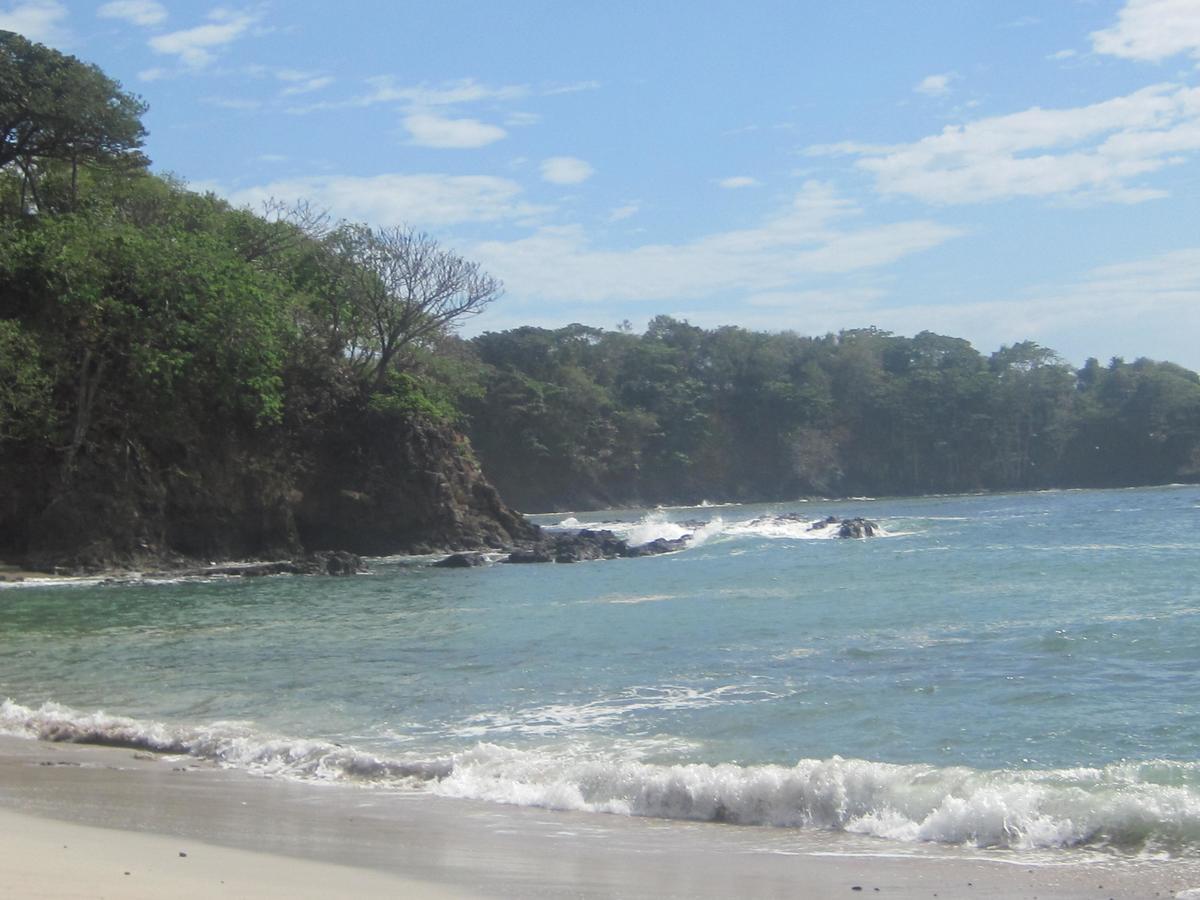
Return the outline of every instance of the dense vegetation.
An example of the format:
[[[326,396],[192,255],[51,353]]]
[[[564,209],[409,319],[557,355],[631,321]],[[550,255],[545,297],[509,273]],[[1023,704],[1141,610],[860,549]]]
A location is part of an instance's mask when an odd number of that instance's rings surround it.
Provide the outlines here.
[[[469,346],[479,361],[475,395],[464,398],[470,436],[487,472],[504,496],[523,509],[578,508],[597,505],[775,499],[800,496],[907,494],[1069,486],[1124,486],[1196,480],[1200,474],[1200,376],[1172,363],[1113,360],[1106,366],[1091,359],[1078,371],[1035,342],[1022,342],[984,357],[965,340],[924,332],[910,339],[869,328],[820,337],[757,333],[731,327],[707,330],[661,316],[641,335],[576,326],[551,331],[531,327],[475,338]]]
[[[16,556],[44,564],[158,561],[173,554],[203,557],[286,554],[318,546],[387,553],[423,545],[468,546],[505,543],[524,528],[480,477],[459,436],[447,426],[445,406],[424,394],[416,357],[460,317],[477,310],[497,295],[500,286],[474,266],[413,231],[330,224],[304,208],[254,215],[147,173],[140,153],[142,104],[93,67],[9,33],[0,33],[0,387],[0,558]]]

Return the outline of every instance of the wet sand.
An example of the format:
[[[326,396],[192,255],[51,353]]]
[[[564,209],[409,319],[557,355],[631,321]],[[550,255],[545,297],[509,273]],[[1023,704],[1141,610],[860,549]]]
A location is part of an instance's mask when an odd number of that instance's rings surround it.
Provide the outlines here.
[[[1058,852],[1031,855],[892,843],[844,835],[604,816],[501,806],[353,786],[300,784],[218,769],[212,765],[114,748],[85,747],[0,737],[0,884],[20,897],[583,897],[661,898],[885,896],[895,898],[1166,898],[1200,887],[1200,860],[1117,860],[1096,852]]]

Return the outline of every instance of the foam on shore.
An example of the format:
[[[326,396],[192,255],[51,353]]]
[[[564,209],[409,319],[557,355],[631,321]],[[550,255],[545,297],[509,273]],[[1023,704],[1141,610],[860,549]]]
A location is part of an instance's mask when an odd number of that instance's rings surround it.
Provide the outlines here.
[[[1163,760],[1118,763],[1098,768],[987,771],[968,768],[894,764],[856,759],[802,759],[791,765],[664,765],[593,750],[557,754],[553,746],[517,748],[482,742],[464,751],[433,757],[379,755],[325,740],[263,735],[242,722],[185,727],[74,710],[51,702],[34,709],[7,700],[0,704],[0,732],[48,741],[97,744],[188,756],[236,769],[306,781],[369,784],[510,805],[690,821],[830,830],[912,843],[929,842],[1020,850],[1085,847],[1132,855],[1196,856],[1200,851],[1200,763]]]

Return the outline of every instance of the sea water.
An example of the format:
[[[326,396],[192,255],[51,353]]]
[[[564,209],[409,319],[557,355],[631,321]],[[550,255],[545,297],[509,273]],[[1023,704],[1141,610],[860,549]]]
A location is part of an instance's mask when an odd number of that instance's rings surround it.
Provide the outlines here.
[[[535,517],[547,528],[606,527],[635,542],[692,534],[688,549],[664,556],[556,565],[491,565],[469,570],[432,569],[427,558],[374,559],[371,575],[13,586],[0,592],[0,718],[0,731],[32,737],[100,742],[191,755],[259,773],[551,808],[798,829],[829,829],[905,842],[938,842],[1029,850],[1083,846],[1118,855],[1200,856],[1200,487],[619,510]],[[880,537],[846,540],[806,523],[827,516],[866,516],[884,528]]]

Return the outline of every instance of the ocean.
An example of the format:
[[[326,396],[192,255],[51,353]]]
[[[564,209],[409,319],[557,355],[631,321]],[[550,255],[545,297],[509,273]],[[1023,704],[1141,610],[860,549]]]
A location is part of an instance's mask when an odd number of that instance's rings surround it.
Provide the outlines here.
[[[831,831],[860,836],[881,850],[939,843],[1003,849],[1016,855],[1081,850],[1117,858],[1198,858],[1200,844],[1200,486],[616,510],[533,517],[547,528],[605,527],[635,542],[693,534],[689,548],[665,556],[553,565],[493,565],[467,570],[432,569],[431,558],[377,558],[369,576],[16,584],[0,589],[0,733],[157,750],[278,778],[357,784],[367,791],[413,793],[603,814],[759,826],[796,839]],[[865,516],[883,527],[880,537],[844,540],[806,523],[829,516]]]

